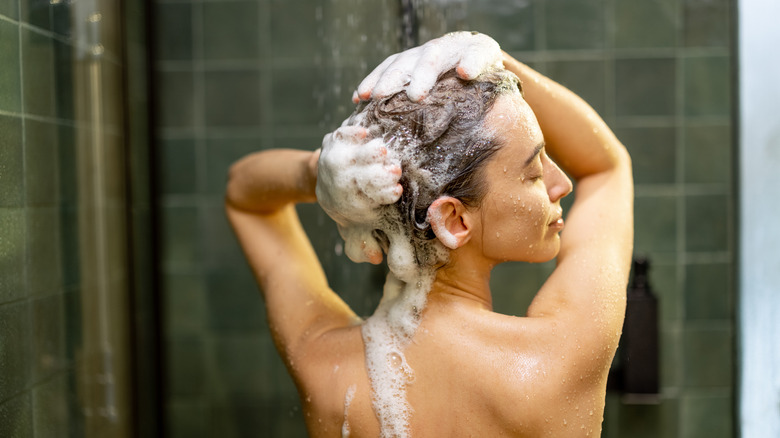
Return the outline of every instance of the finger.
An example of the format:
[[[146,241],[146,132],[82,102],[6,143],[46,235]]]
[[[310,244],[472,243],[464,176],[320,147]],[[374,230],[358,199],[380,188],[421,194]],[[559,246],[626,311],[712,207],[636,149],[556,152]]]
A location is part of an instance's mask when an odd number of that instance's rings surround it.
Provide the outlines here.
[[[426,47],[425,52],[416,65],[409,85],[407,88],[407,94],[412,101],[419,101],[429,94],[430,90],[434,87],[439,76],[453,68],[459,60],[461,54],[444,51],[440,45],[431,45]]]
[[[395,61],[399,54],[394,54],[387,58],[381,63],[367,76],[363,80],[359,85],[356,92],[359,99],[365,100],[369,100],[376,84],[387,68]]]
[[[381,98],[392,95],[403,90],[404,86],[409,82],[412,72],[422,53],[422,47],[415,47],[404,52],[391,64],[387,68],[382,76],[378,79],[371,96],[373,98]]]
[[[457,73],[461,78],[470,80],[475,78],[485,71],[491,68],[500,68],[502,64],[502,56],[500,48],[496,42],[490,39],[481,40],[472,44],[464,52],[457,68]]]
[[[381,249],[377,241],[372,237],[361,242],[361,248],[366,259],[369,263],[377,265],[381,263],[383,259],[383,254]]]
[[[409,82],[410,78],[410,74],[408,70],[404,70],[395,68],[394,69],[386,71],[374,88],[371,94],[371,98],[380,99],[394,94],[402,90]]]
[[[382,164],[388,159],[388,152],[382,140],[383,139],[374,139],[369,142],[361,145],[354,153],[354,162],[365,165]]]
[[[357,90],[354,90],[352,96],[352,101],[354,104],[358,104],[360,101],[360,99]]]
[[[347,126],[339,128],[335,131],[335,139],[338,141],[348,141],[355,142],[364,139],[368,135],[368,131],[366,128],[359,126]]]

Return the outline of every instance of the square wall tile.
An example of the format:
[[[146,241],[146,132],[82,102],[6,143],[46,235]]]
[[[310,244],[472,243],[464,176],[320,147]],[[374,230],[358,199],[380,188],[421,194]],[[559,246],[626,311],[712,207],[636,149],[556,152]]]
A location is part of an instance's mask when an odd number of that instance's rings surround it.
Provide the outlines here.
[[[277,396],[276,389],[276,379],[271,370],[274,365],[276,353],[270,337],[264,334],[233,334],[220,337],[215,344],[215,355],[216,363],[214,377],[215,385],[230,396],[238,396],[242,398],[257,397],[268,400],[273,400]]]
[[[54,206],[59,200],[58,184],[59,180],[58,169],[58,159],[57,126],[49,123],[28,119],[25,124],[25,163],[24,170],[25,174],[26,204],[30,206]]]
[[[682,396],[681,400],[680,425],[679,438],[733,438],[734,427],[733,420],[734,414],[732,396],[719,396],[703,394]]]
[[[684,44],[689,47],[728,47],[730,43],[730,7],[731,1],[727,0],[681,0],[683,5],[684,23]]]
[[[644,127],[640,128],[615,128],[615,134],[627,148],[632,159],[634,182],[638,184],[670,184],[676,181],[676,151],[677,147],[676,134],[676,129],[672,127]]]
[[[61,245],[60,238],[59,209],[55,207],[35,207],[26,209],[27,231],[27,277],[28,293],[32,295],[41,294],[47,294],[61,291],[62,282]]]
[[[205,254],[201,261],[207,266],[217,268],[221,267],[242,269],[248,265],[234,232],[229,223],[225,210],[223,196],[211,200],[207,205],[202,205],[200,211],[201,241]]]
[[[605,81],[606,73],[606,65],[604,61],[552,61],[547,63],[547,76],[560,83],[577,94],[595,109],[599,114],[604,115],[606,110],[606,97],[605,93],[606,85]]]
[[[688,126],[684,128],[685,154],[685,182],[690,183],[719,184],[730,184],[732,180],[733,165],[732,160],[732,138],[730,126],[726,125],[715,125],[711,126]]]
[[[161,234],[162,261],[164,265],[173,265],[183,267],[192,267],[196,266],[201,255],[199,247],[198,211],[196,207],[190,206],[163,206],[161,213],[162,219]]]
[[[0,161],[0,207],[19,207],[24,205],[24,152],[21,119],[14,117],[0,115]]]
[[[31,312],[29,302],[25,301],[12,304],[0,305],[0,331],[3,335],[0,339],[0,367],[3,371],[0,375],[0,403],[19,393],[30,385],[32,376],[32,354],[33,336],[31,324]],[[0,422],[1,427],[4,422]]]
[[[177,401],[169,402],[165,408],[166,428],[164,436],[174,438],[206,438],[210,437],[211,409],[207,401],[203,401],[197,398],[191,399],[187,399],[183,398]]]
[[[159,93],[158,105],[159,123],[161,128],[174,128],[193,127],[195,122],[195,115],[197,110],[194,106],[195,100],[195,91],[193,73],[189,71],[172,71],[170,72],[158,72],[156,75],[157,85],[157,89]]]
[[[305,422],[299,417],[294,420],[290,420],[288,413],[283,411],[280,402],[274,403],[266,403],[257,397],[227,397],[217,402],[212,407],[213,422],[208,436],[241,436],[240,431],[250,430],[263,431],[263,435],[271,437],[290,437],[307,436],[304,428]],[[280,432],[280,428],[292,421],[300,422],[301,433]]]
[[[238,59],[260,59],[261,43],[260,31],[264,29],[260,26],[259,5],[257,1],[234,1],[230,2],[209,2],[203,3],[203,55],[205,60]],[[294,29],[298,35],[309,28],[301,27],[302,23],[298,22],[288,30]]]
[[[64,369],[69,365],[65,348],[65,317],[64,300],[62,294],[56,294],[34,300],[32,304],[32,310],[34,345],[34,380],[39,381],[43,380]]]
[[[683,60],[685,73],[684,92],[685,114],[691,116],[727,116],[731,113],[730,90],[730,58],[726,56],[717,56],[713,57],[688,57]]]
[[[68,384],[67,379],[67,374],[62,373],[50,379],[33,389],[33,419],[35,426],[35,437],[54,437],[61,436],[70,429]]]
[[[245,71],[208,71],[205,75],[205,122],[208,127],[254,127],[261,126],[264,109],[262,95],[263,73],[256,70],[249,70]]]
[[[55,104],[55,80],[57,73],[54,56],[54,43],[51,38],[28,29],[22,29],[22,41],[24,81],[22,89],[25,112],[31,114],[48,117],[56,117]]]
[[[622,48],[674,47],[676,43],[677,27],[677,0],[622,0],[615,3],[615,47]]]
[[[242,158],[252,153],[265,149],[267,143],[265,139],[254,137],[246,137],[244,138],[209,138],[206,142],[206,152],[205,165],[206,169],[205,184],[207,193],[217,195],[224,195],[230,166]]]
[[[165,345],[165,357],[167,390],[173,398],[181,396],[198,396],[204,394],[208,385],[206,370],[209,361],[204,340],[199,336],[176,336],[168,339]]]
[[[160,190],[163,194],[195,194],[199,192],[199,178],[196,140],[192,138],[177,138],[159,140],[158,158]]]
[[[157,60],[192,60],[193,54],[192,5],[188,3],[168,3],[156,2],[155,7],[155,13],[156,51],[155,55]]]
[[[28,437],[34,437],[35,435],[33,431],[32,404],[30,392],[25,392],[9,400],[0,399],[0,415],[0,436],[17,438]]]
[[[0,21],[0,57],[3,61],[3,67],[0,71],[0,109],[7,111],[17,112],[21,112],[21,90],[20,67],[19,38],[19,26],[5,21]]]
[[[285,148],[312,151],[321,147],[325,135],[330,132],[330,127],[321,129],[321,133],[313,134],[306,133],[300,134],[293,133],[275,134],[273,141],[273,148]]]
[[[302,67],[294,68],[275,68],[273,72],[272,85],[272,91],[273,120],[276,125],[317,125],[322,118],[325,110],[322,106],[317,104],[316,96],[322,79],[314,68]]]
[[[171,273],[164,273],[162,292],[164,296],[164,306],[163,306],[166,336],[193,335],[202,335],[206,326],[206,283],[203,275],[197,274]]]
[[[535,10],[539,7],[534,1],[516,0],[483,0],[476,2],[469,2],[468,7],[468,29],[483,32],[495,39],[504,51],[522,51],[533,50],[536,44],[535,31]]]
[[[675,60],[670,58],[620,59],[615,61],[616,71],[616,79],[615,92],[617,116],[671,116],[675,114]]]
[[[727,325],[723,328],[685,328],[683,335],[683,367],[684,385],[689,388],[709,388],[713,387],[730,388],[733,383],[734,350],[733,345],[733,337],[731,329]]]
[[[658,196],[654,197],[636,197],[634,206],[635,228],[635,251],[639,253],[670,252],[676,251],[676,232],[677,228],[676,217],[677,213],[676,198],[672,196]]]
[[[679,299],[679,291],[677,269],[676,264],[663,264],[655,263],[651,260],[652,263],[649,274],[649,280],[652,291],[658,300],[659,318],[659,323],[678,321],[682,315],[682,311],[680,307],[682,300]]]
[[[618,437],[643,438],[650,438],[665,437],[670,438],[676,436],[679,406],[678,400],[674,399],[663,399],[660,403],[655,405],[649,404],[644,405],[638,404],[621,404],[619,407],[619,417],[618,422],[619,432],[613,436]]]
[[[26,293],[25,271],[27,254],[26,235],[26,216],[23,208],[6,208],[0,207],[0,230],[2,230],[2,237],[0,237],[0,304],[23,297]]]
[[[709,319],[728,320],[734,317],[732,304],[733,300],[731,264],[715,263],[713,264],[691,264],[686,266],[685,289],[685,311],[687,320],[705,320]]]
[[[682,347],[681,330],[675,327],[669,327],[661,326],[659,329],[659,346],[660,386],[662,390],[665,388],[678,388],[682,383],[682,368],[683,364],[681,351]]]
[[[548,0],[544,2],[545,12],[545,22],[547,49],[553,50],[562,49],[599,49],[605,46],[605,0]]]
[[[14,20],[17,20],[19,16],[19,4],[18,0],[0,0],[0,14]]]
[[[688,195],[686,199],[686,250],[691,251],[725,251],[730,249],[729,234],[730,213],[728,199],[726,195]]]
[[[541,287],[546,278],[535,265],[511,262],[498,265],[491,273],[490,281],[494,311],[508,315],[525,316],[531,302]]]
[[[209,328],[214,332],[236,331],[253,332],[265,332],[267,328],[265,308],[259,288],[249,268],[235,268],[229,269],[225,268],[208,273],[207,282],[207,307],[209,315]]]
[[[317,9],[312,2],[291,2],[283,0],[270,0],[270,10],[271,24],[270,31],[272,52],[273,58],[282,58],[311,59],[321,51],[322,37],[317,31],[324,25],[320,15],[319,20]],[[340,15],[340,19],[344,20],[348,18],[344,15]],[[360,15],[350,11],[350,16]]]
[[[21,13],[20,20],[33,26],[35,26],[45,30],[51,30],[51,17],[50,12],[51,4],[50,0],[20,0],[20,7]]]

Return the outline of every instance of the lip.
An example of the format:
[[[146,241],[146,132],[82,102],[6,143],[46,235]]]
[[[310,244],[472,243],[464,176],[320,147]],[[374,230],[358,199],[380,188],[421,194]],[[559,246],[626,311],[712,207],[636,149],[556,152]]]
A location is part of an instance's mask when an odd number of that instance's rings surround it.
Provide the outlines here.
[[[564,227],[564,221],[561,215],[558,218],[553,221],[548,225],[550,228],[557,229],[563,229]]]

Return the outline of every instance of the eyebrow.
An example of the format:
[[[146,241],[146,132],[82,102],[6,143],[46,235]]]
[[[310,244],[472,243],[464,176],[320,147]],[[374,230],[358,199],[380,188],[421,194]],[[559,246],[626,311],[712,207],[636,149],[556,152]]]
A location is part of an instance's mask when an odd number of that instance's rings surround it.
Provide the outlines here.
[[[545,146],[545,141],[541,141],[535,148],[533,152],[529,158],[525,161],[524,166],[525,166],[529,165]]]

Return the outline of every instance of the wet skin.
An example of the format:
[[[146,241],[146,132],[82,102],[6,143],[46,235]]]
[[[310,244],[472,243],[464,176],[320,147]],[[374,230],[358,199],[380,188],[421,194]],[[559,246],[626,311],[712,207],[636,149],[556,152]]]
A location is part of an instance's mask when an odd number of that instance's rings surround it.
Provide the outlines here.
[[[410,422],[412,437],[467,436],[575,437],[600,435],[607,372],[619,339],[632,244],[632,190],[630,158],[597,114],[571,93],[509,57],[503,62],[524,81],[529,109],[523,100],[500,99],[486,120],[504,137],[504,146],[486,166],[487,195],[480,208],[467,208],[455,200],[443,202],[438,229],[456,238],[449,263],[438,270],[418,331],[404,353],[416,376],[406,393],[414,410]],[[233,166],[228,189],[226,212],[263,291],[273,340],[298,387],[310,436],[341,436],[348,387],[356,387],[347,418],[353,437],[379,437],[379,424],[372,407],[359,317],[329,288],[320,264],[295,214],[294,203],[314,200],[312,152],[275,150],[251,155]],[[494,314],[489,287],[490,270],[504,260],[546,261],[557,255],[557,267],[537,294],[524,317]],[[560,199],[571,190],[571,184],[550,156],[578,181],[575,201],[561,232]],[[534,112],[539,124],[531,123]]]

